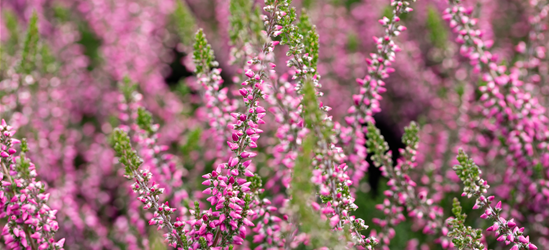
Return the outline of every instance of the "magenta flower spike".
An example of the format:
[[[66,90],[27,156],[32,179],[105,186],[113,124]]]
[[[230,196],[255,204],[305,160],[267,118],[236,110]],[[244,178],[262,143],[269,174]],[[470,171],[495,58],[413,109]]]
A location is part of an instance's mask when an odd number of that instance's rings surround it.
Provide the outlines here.
[[[227,127],[232,119],[229,114],[234,114],[238,107],[238,102],[227,97],[228,88],[222,88],[223,80],[220,75],[222,69],[216,68],[220,65],[216,61],[212,50],[206,39],[202,30],[199,30],[196,35],[194,47],[194,63],[196,67],[195,72],[197,75],[198,81],[203,88],[205,105],[208,110],[208,122],[211,128],[211,136],[215,141],[217,156],[220,160],[224,160],[231,152],[226,149],[225,144],[225,139],[230,131]],[[236,141],[240,135],[237,133],[232,133],[232,140]],[[243,96],[247,96],[247,89],[241,89],[239,93]]]
[[[125,178],[136,180],[131,186],[134,192],[138,194],[138,199],[144,204],[142,209],[147,210],[151,209],[154,213],[153,218],[149,219],[148,225],[157,226],[158,230],[165,228],[167,232],[164,236],[166,241],[170,246],[177,247],[186,247],[196,242],[191,237],[188,241],[184,231],[184,224],[179,218],[174,222],[171,217],[177,209],[173,207],[170,207],[167,201],[165,203],[160,200],[160,195],[163,195],[165,189],[152,180],[153,176],[150,170],[140,168],[143,163],[143,161],[132,148],[127,133],[120,129],[116,129],[113,136],[114,144],[113,146],[119,157],[119,161],[125,166],[126,170]]]
[[[343,143],[350,146],[351,150],[347,153],[351,162],[351,174],[353,182],[357,183],[363,177],[368,167],[366,160],[367,151],[364,145],[366,140],[364,135],[366,130],[361,124],[370,122],[374,123],[373,115],[381,111],[380,102],[382,98],[381,94],[386,91],[384,79],[388,77],[390,72],[394,72],[394,68],[390,67],[395,60],[395,55],[400,49],[394,40],[401,32],[406,30],[405,26],[399,24],[400,20],[400,15],[413,11],[409,6],[409,1],[392,0],[391,3],[393,15],[391,19],[384,17],[378,21],[385,29],[385,33],[383,37],[374,37],[377,51],[370,54],[370,58],[366,59],[367,65],[367,75],[362,79],[355,79],[360,86],[358,93],[352,96],[353,104],[348,110],[348,115],[345,119],[346,123],[352,130],[340,134]]]
[[[7,222],[2,229],[2,233],[4,241],[7,247],[11,249],[63,249],[65,238],[55,242],[54,237],[55,233],[60,229],[56,219],[57,210],[53,210],[46,204],[49,200],[50,194],[46,192],[46,184],[36,180],[37,174],[35,165],[27,158],[25,154],[28,150],[26,140],[22,142],[20,155],[16,155],[17,151],[13,148],[14,144],[20,144],[19,140],[11,138],[15,131],[2,119],[0,127],[0,144],[2,148],[0,179],[3,183],[0,187],[0,218],[7,218]]]
[[[211,239],[206,237],[208,245],[214,247],[226,247],[230,245],[241,245],[247,233],[245,227],[254,225],[251,221],[261,216],[267,221],[277,221],[265,210],[270,202],[258,200],[257,193],[263,191],[242,177],[254,178],[250,163],[255,154],[246,150],[256,148],[258,139],[263,131],[258,125],[266,123],[262,120],[266,114],[266,109],[259,105],[259,100],[264,98],[266,85],[266,76],[273,65],[269,65],[267,60],[276,43],[269,41],[263,45],[260,54],[248,61],[250,67],[243,72],[248,79],[240,84],[244,87],[239,90],[246,108],[244,112],[231,114],[234,120],[228,126],[232,131],[228,145],[233,154],[226,163],[219,164],[212,173],[204,176],[206,180],[203,185],[208,186],[205,192],[212,195],[207,199],[215,208],[217,220],[211,219],[214,223],[208,223],[202,231],[212,233]],[[284,16],[278,8],[285,7],[283,2],[276,1],[268,4],[264,9],[267,13],[264,17],[267,37],[275,37],[280,35],[280,29],[276,30],[276,26]],[[203,49],[207,44],[200,31],[197,36],[197,43],[195,43],[195,61],[199,62],[202,54],[213,54]],[[284,244],[280,239],[277,243],[271,242],[271,244]],[[263,230],[258,230],[258,234],[264,234]]]

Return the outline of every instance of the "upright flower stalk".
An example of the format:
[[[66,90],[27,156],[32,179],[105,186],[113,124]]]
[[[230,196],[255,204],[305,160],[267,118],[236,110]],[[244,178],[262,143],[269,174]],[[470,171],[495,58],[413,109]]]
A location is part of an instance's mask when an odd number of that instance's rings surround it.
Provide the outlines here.
[[[316,133],[308,133],[304,140],[301,148],[302,150],[295,162],[295,171],[292,177],[292,184],[289,190],[290,195],[292,196],[289,202],[292,213],[292,219],[299,231],[307,234],[310,239],[310,247],[317,248],[322,246],[337,249],[342,249],[349,245],[347,241],[341,241],[342,234],[333,232],[334,225],[334,221],[321,219],[329,213],[316,214],[313,210],[319,210],[320,207],[314,200],[318,199],[315,193],[315,183],[311,183],[311,178],[314,178],[313,171],[310,166],[314,164],[318,145],[315,145],[316,138]],[[304,122],[310,127],[322,127],[322,114],[318,108],[317,93],[312,83],[307,81],[302,88],[303,98],[303,114]],[[288,237],[289,244],[295,238],[294,231]],[[375,244],[375,239],[370,239],[373,246]],[[351,234],[345,236],[353,235],[351,230]]]
[[[268,110],[275,114],[275,121],[280,123],[276,133],[279,143],[273,148],[274,154],[273,164],[275,167],[276,176],[267,183],[267,187],[271,186],[280,179],[284,187],[288,188],[291,181],[292,171],[297,155],[297,149],[302,142],[308,131],[304,126],[304,120],[302,117],[302,96],[299,91],[303,86],[305,79],[311,79],[316,73],[316,63],[318,56],[318,35],[314,27],[311,23],[306,13],[303,10],[297,26],[293,24],[296,18],[295,10],[291,8],[289,16],[289,21],[285,24],[282,35],[282,41],[281,45],[288,45],[288,50],[286,54],[292,56],[287,62],[287,66],[291,68],[291,72],[284,74],[277,80],[272,80],[275,82],[268,98],[266,100],[273,106]]]
[[[378,21],[385,29],[385,35],[382,37],[373,37],[376,44],[377,52],[370,54],[370,58],[366,59],[368,71],[367,75],[362,79],[355,79],[360,86],[358,94],[353,95],[353,99],[354,105],[347,110],[349,114],[345,119],[346,123],[353,129],[340,135],[344,144],[351,145],[350,149],[347,153],[353,169],[352,180],[357,183],[363,177],[368,165],[366,161],[365,134],[366,128],[362,125],[369,122],[374,123],[373,115],[381,111],[380,102],[382,93],[386,92],[384,79],[395,69],[390,66],[395,59],[395,55],[400,49],[393,39],[397,37],[401,32],[406,30],[406,27],[398,24],[400,20],[401,15],[412,11],[409,1],[392,0],[391,3],[393,16],[391,19],[384,17]]]
[[[301,97],[296,90],[296,84],[289,81],[289,75],[284,73],[276,82],[276,86],[268,93],[272,93],[266,99],[272,107],[268,109],[274,114],[275,121],[280,125],[277,129],[275,135],[278,140],[276,145],[272,149],[273,158],[270,164],[272,164],[275,176],[266,183],[266,188],[273,188],[280,189],[281,187],[289,188],[292,178],[293,169],[298,152],[296,150],[302,142],[303,138],[307,131],[304,127],[301,106]]]
[[[137,146],[137,150],[142,158],[144,168],[149,170],[154,177],[154,181],[166,185],[165,190],[167,195],[173,195],[173,190],[179,189],[182,185],[181,177],[187,174],[185,169],[181,170],[176,168],[176,159],[174,155],[164,152],[169,149],[169,145],[159,145],[158,141],[159,137],[158,130],[160,126],[153,123],[152,114],[142,107],[141,102],[143,96],[134,89],[137,87],[129,78],[125,78],[120,87],[121,91],[118,98],[120,102],[118,106],[120,120],[125,123],[118,127],[129,134],[132,141]]]
[[[330,225],[337,231],[341,231],[346,227],[354,245],[371,249],[376,243],[375,238],[367,238],[359,232],[368,228],[362,219],[353,217],[350,213],[358,208],[350,192],[352,182],[347,174],[347,165],[342,161],[346,158],[341,149],[335,145],[336,141],[333,124],[330,117],[326,114],[331,108],[320,103],[315,98],[303,104],[308,113],[309,121],[308,128],[318,139],[312,164],[314,167],[312,180],[319,188],[320,199],[326,204],[321,207],[316,203],[312,203],[313,208],[322,212],[325,216],[329,217]],[[309,92],[322,96],[319,90],[321,86],[319,81],[320,77],[315,72],[318,49],[317,36],[313,30],[306,42],[308,46],[300,44],[304,36],[297,32],[289,32],[287,37],[290,48],[288,54],[295,56],[288,61],[288,66],[296,67],[296,74],[292,77],[298,81],[297,89],[301,92],[308,83]]]
[[[487,249],[482,242],[483,237],[482,230],[478,229],[474,229],[469,226],[465,226],[464,222],[467,216],[466,214],[462,214],[462,208],[458,199],[454,197],[452,211],[456,218],[448,217],[447,223],[451,230],[447,235],[453,238],[452,243],[459,249],[483,250]]]
[[[28,150],[26,140],[20,141],[11,137],[14,132],[12,127],[10,126],[2,119],[0,127],[0,147],[1,166],[0,177],[1,182],[0,191],[0,218],[7,218],[8,220],[2,231],[4,241],[9,249],[23,249],[44,250],[63,249],[64,239],[55,242],[54,235],[59,228],[55,215],[57,211],[52,209],[46,204],[50,196],[46,191],[46,187],[44,183],[36,180],[37,174],[35,166],[25,155]],[[21,153],[17,155],[17,151],[13,146],[17,144],[21,144]]]
[[[485,180],[481,178],[482,171],[478,167],[461,149],[457,157],[459,164],[453,167],[455,171],[465,186],[463,190],[462,196],[472,197],[477,199],[473,209],[480,209],[485,211],[479,218],[486,219],[492,219],[493,225],[487,228],[486,231],[494,231],[498,241],[503,241],[506,245],[513,244],[511,250],[522,250],[526,249],[533,250],[539,249],[535,245],[529,242],[529,236],[524,234],[524,227],[519,228],[513,218],[508,220],[502,217],[502,202],[500,201],[494,206],[491,205],[495,198],[494,196],[485,197],[485,194],[490,186]],[[460,234],[453,235],[455,241],[461,242],[468,239],[459,236]]]
[[[137,86],[127,77],[119,84],[120,93],[118,97],[119,103],[118,108],[119,114],[118,118],[123,123],[118,127],[130,136],[132,142],[136,144],[137,152],[142,158],[143,162],[141,166],[143,170],[150,171],[151,181],[165,185],[164,192],[168,199],[175,204],[179,204],[182,199],[175,199],[173,191],[181,188],[182,184],[181,177],[186,174],[185,169],[181,170],[176,168],[176,162],[173,155],[169,154],[163,154],[169,147],[165,145],[159,145],[158,140],[159,134],[157,131],[160,125],[152,123],[152,115],[141,106],[142,95],[135,90]],[[144,216],[140,209],[141,197],[131,197],[139,199],[128,201],[127,215],[129,220],[133,222],[140,223]],[[147,233],[144,223],[134,227],[135,231],[140,234],[135,237],[146,239]],[[149,242],[143,240],[141,245],[137,245],[134,239],[127,237],[126,240],[129,247],[144,248]],[[136,193],[134,187],[126,192]]]
[[[325,112],[331,109],[314,98],[302,103],[303,108],[308,110],[308,120],[307,129],[303,129],[301,124],[303,121],[297,120],[292,133],[299,137],[289,138],[298,142],[308,133],[312,133],[319,140],[314,150],[315,154],[312,163],[314,167],[312,180],[319,188],[321,200],[326,204],[322,208],[315,202],[311,203],[314,210],[321,210],[322,214],[328,217],[330,226],[337,231],[341,231],[345,228],[352,240],[350,244],[371,249],[376,243],[375,238],[367,238],[360,232],[368,228],[362,219],[356,218],[349,213],[357,209],[349,188],[352,182],[347,174],[347,165],[342,161],[345,157],[341,149],[335,146],[336,140],[334,136],[333,124]],[[287,54],[292,56],[287,62],[287,67],[291,67],[296,71],[291,78],[297,82],[296,87],[298,93],[305,94],[305,88],[309,88],[309,95],[323,96],[319,90],[321,86],[319,81],[320,76],[316,74],[316,63],[318,56],[318,36],[306,16],[302,16],[300,23],[296,26],[291,24],[295,19],[295,9],[290,9],[288,18],[284,21],[281,30],[283,35],[282,44],[287,44],[289,48]],[[288,112],[302,112],[298,109],[284,111]],[[282,109],[289,108],[281,105]]]
[[[275,121],[280,124],[277,129],[275,135],[279,142],[271,149],[274,157],[271,162],[275,176],[266,183],[265,187],[277,191],[283,187],[293,194],[298,187],[290,187],[294,174],[294,168],[305,137],[309,131],[305,126],[303,115],[302,96],[300,92],[306,79],[312,78],[316,72],[316,59],[318,55],[318,36],[306,13],[302,11],[299,23],[295,26],[296,14],[295,9],[285,5],[286,18],[281,24],[281,45],[289,45],[286,55],[291,57],[286,63],[290,70],[276,80],[276,75],[272,74],[273,86],[269,90],[266,100],[271,106],[269,110],[275,115]],[[310,207],[306,208],[299,205],[308,204],[310,200],[299,201],[297,207],[293,201],[285,202],[284,213],[278,213],[285,219],[289,218],[291,222],[289,227],[282,230],[275,230],[273,234],[276,238],[286,234],[284,241],[285,247],[297,245],[303,237],[297,237],[298,232],[306,233],[310,237],[325,237],[325,235],[319,236],[306,228],[313,228],[320,229],[322,222],[316,221],[309,226],[300,225],[299,221],[305,211],[310,211]],[[276,244],[269,243],[271,236],[265,239],[268,244],[262,244],[268,249]],[[281,223],[271,223],[271,228],[281,227]],[[262,225],[261,219],[258,223],[258,227]],[[313,241],[312,245],[317,244]]]
[[[169,206],[168,201],[161,203],[160,194],[174,195],[174,203],[181,203],[180,198],[168,189],[159,185],[169,183],[170,188],[180,186],[180,171],[176,170],[170,154],[160,156],[159,153],[167,148],[156,145],[156,136],[159,125],[152,125],[152,117],[149,112],[140,107],[135,111],[136,115],[130,131],[134,132],[135,141],[141,146],[140,152],[146,156],[146,161],[139,157],[137,152],[131,147],[130,138],[125,130],[130,130],[126,126],[116,129],[113,135],[113,146],[119,158],[119,162],[126,166],[126,177],[135,181],[131,188],[138,194],[137,199],[144,204],[143,209],[147,210],[154,209],[153,217],[148,221],[149,225],[157,225],[158,230],[165,228],[167,232],[164,236],[169,245],[177,248],[188,249],[207,249],[212,246],[213,233],[205,228],[209,224],[208,217],[219,216],[219,212],[212,212],[212,210],[201,211],[197,202],[194,208],[189,208],[190,218],[178,217],[172,222],[172,215],[177,209]],[[155,178],[153,173],[161,176]],[[157,170],[163,170],[160,174]],[[175,175],[170,177],[170,173]]]
[[[294,127],[295,133],[303,138],[305,134],[300,131],[311,133],[318,139],[312,164],[314,167],[312,180],[319,187],[320,199],[325,203],[322,207],[313,201],[312,205],[315,210],[321,210],[322,214],[329,218],[330,226],[337,231],[341,231],[345,228],[352,240],[349,245],[359,246],[369,249],[373,248],[377,242],[373,237],[367,238],[360,232],[368,228],[362,219],[353,217],[350,213],[358,208],[354,202],[354,198],[351,193],[350,187],[353,183],[347,173],[348,169],[344,161],[345,156],[341,148],[337,147],[334,130],[335,126],[332,122],[330,117],[326,114],[331,108],[320,103],[314,98],[302,103],[304,110],[308,110],[308,118],[307,131],[299,126]],[[320,80],[320,76],[316,74],[316,63],[318,56],[318,36],[305,15],[298,26],[291,26],[283,31],[284,35],[281,43],[290,45],[287,54],[293,57],[287,62],[287,66],[295,68],[295,73],[292,78],[297,82],[296,89],[300,92],[304,92],[307,84],[310,92],[322,97]],[[290,16],[296,15],[292,11]]]
[[[263,46],[259,55],[248,61],[250,67],[244,73],[247,78],[242,84],[243,88],[239,90],[246,108],[245,112],[239,113],[235,112],[231,114],[235,121],[227,126],[233,130],[231,137],[227,144],[234,155],[226,163],[220,164],[212,173],[204,175],[205,180],[202,184],[208,187],[202,192],[211,196],[207,199],[217,211],[218,220],[213,220],[203,229],[214,233],[212,240],[207,243],[213,247],[225,249],[231,245],[242,245],[246,235],[246,227],[255,225],[250,221],[261,215],[257,209],[263,207],[257,196],[262,190],[258,184],[258,178],[250,169],[252,162],[257,153],[246,151],[257,147],[257,142],[263,130],[259,129],[259,125],[264,124],[263,118],[266,114],[265,108],[259,105],[259,100],[265,97],[264,89],[268,86],[265,81],[268,77],[268,68],[275,68],[274,64],[267,65],[267,58],[279,42],[268,41]],[[286,10],[288,6],[287,1],[279,1],[267,0],[264,10],[268,14],[264,16],[267,37],[278,37],[282,32],[283,26],[280,26],[288,19]],[[274,218],[265,213],[267,221]]]
[[[341,231],[345,230],[352,240],[349,245],[359,246],[368,249],[372,249],[377,243],[376,239],[372,237],[367,238],[360,232],[368,228],[363,219],[357,218],[350,213],[359,207],[354,203],[355,199],[350,192],[350,188],[352,182],[347,174],[347,165],[342,161],[345,157],[341,149],[335,145],[335,135],[331,121],[327,115],[323,112],[327,109],[317,102],[310,102],[305,104],[305,108],[311,115],[310,131],[318,140],[314,152],[315,156],[312,161],[313,171],[312,182],[318,186],[320,198],[324,204],[321,206],[313,201],[312,205],[315,210],[320,210],[328,219],[332,228],[337,231]],[[312,83],[308,83],[310,89],[309,92],[314,91],[318,96],[318,91],[314,88]]]
[[[204,89],[204,97],[206,108],[208,108],[209,124],[211,127],[212,137],[216,142],[217,157],[225,157],[230,153],[225,147],[225,139],[229,132],[226,128],[232,118],[229,114],[237,110],[238,106],[238,102],[227,97],[228,88],[222,88],[223,80],[220,75],[221,69],[217,68],[219,65],[215,59],[213,51],[208,43],[201,28],[196,34],[195,38],[193,59],[196,68],[195,71],[199,82]]]
[[[405,129],[406,133],[403,138],[403,142],[407,147],[400,152],[404,155],[398,161],[398,165],[394,167],[387,144],[374,125],[373,115],[381,111],[380,105],[381,95],[386,91],[384,81],[394,69],[390,67],[395,59],[395,54],[400,50],[393,39],[407,28],[398,24],[401,15],[412,11],[409,1],[391,1],[393,15],[391,19],[384,17],[378,21],[385,29],[385,35],[379,38],[374,37],[378,53],[372,53],[367,61],[368,65],[367,75],[362,79],[356,79],[360,86],[359,93],[352,96],[354,104],[348,110],[349,115],[344,119],[351,129],[342,129],[340,136],[344,144],[349,145],[347,153],[353,167],[352,180],[357,183],[361,180],[368,166],[366,159],[367,153],[372,153],[374,164],[382,170],[383,175],[390,179],[388,183],[391,189],[384,193],[390,199],[385,199],[384,203],[377,206],[388,217],[384,220],[374,219],[375,223],[379,224],[384,229],[380,235],[384,248],[388,248],[390,240],[395,234],[393,227],[405,219],[402,211],[406,208],[411,216],[420,219],[426,216],[423,232],[432,234],[442,227],[441,216],[443,212],[441,208],[432,205],[432,201],[428,199],[426,193],[416,191],[416,184],[408,175],[409,169],[415,168],[415,158],[418,142],[418,129],[414,122]],[[363,128],[364,123],[369,125]]]
[[[308,109],[310,115],[308,129],[303,129],[303,120],[293,120],[294,125],[291,126],[291,133],[286,133],[292,136],[287,138],[289,144],[300,142],[309,129],[319,139],[312,164],[314,167],[312,180],[320,189],[320,199],[327,204],[322,208],[314,201],[312,205],[315,210],[321,209],[323,215],[328,216],[331,227],[338,231],[342,231],[344,227],[348,227],[348,232],[352,239],[352,244],[370,249],[376,244],[375,239],[366,237],[359,232],[368,228],[363,221],[349,214],[358,207],[354,204],[354,199],[351,195],[349,187],[352,183],[346,173],[347,167],[342,161],[344,157],[340,148],[336,148],[331,121],[328,115],[321,113],[329,111],[330,107],[325,106],[314,98],[302,104],[304,109]],[[318,36],[306,16],[302,16],[298,26],[292,25],[296,15],[294,9],[289,9],[289,17],[282,23],[281,30],[283,35],[282,43],[290,46],[287,54],[292,56],[286,63],[296,71],[291,78],[296,81],[296,90],[303,94],[305,83],[309,81],[311,94],[322,96],[319,90],[321,86],[319,81],[320,77],[316,73],[316,63],[318,56]],[[303,111],[284,105],[278,105],[288,116],[296,112],[300,113]],[[290,105],[299,103],[299,98],[285,104]],[[284,93],[284,89],[280,87],[281,94]]]
[[[135,181],[131,188],[139,195],[138,199],[144,204],[143,209],[147,210],[152,208],[154,212],[154,217],[149,221],[149,225],[158,225],[158,230],[165,228],[167,232],[164,236],[169,245],[175,247],[181,247],[188,248],[188,243],[183,230],[184,223],[178,219],[173,223],[171,216],[177,208],[170,207],[168,202],[163,203],[160,199],[160,195],[164,193],[164,189],[157,183],[152,180],[152,173],[148,170],[140,169],[143,161],[132,148],[128,134],[121,129],[117,128],[113,134],[113,146],[119,158],[119,162],[125,166],[125,177],[129,179],[134,179]]]

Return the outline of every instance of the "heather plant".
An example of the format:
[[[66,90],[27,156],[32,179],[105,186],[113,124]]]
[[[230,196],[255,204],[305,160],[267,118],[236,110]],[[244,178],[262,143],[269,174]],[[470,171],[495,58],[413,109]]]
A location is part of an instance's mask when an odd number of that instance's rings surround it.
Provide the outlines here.
[[[59,226],[56,220],[56,216],[57,210],[53,210],[46,204],[49,200],[50,194],[46,192],[46,184],[37,180],[37,174],[35,165],[26,157],[26,153],[29,151],[27,141],[24,139],[21,141],[12,137],[14,132],[12,127],[2,120],[0,129],[2,133],[0,140],[2,150],[0,154],[1,159],[2,171],[0,174],[2,178],[0,193],[0,205],[2,218],[7,218],[7,221],[2,230],[3,239],[7,247],[11,249],[29,248],[34,249],[63,249],[65,240],[62,239],[56,242],[53,235],[58,231]],[[21,144],[20,152],[18,155],[15,146],[17,144]]]
[[[0,20],[0,223],[2,230],[0,249],[443,249],[545,249],[549,244],[549,140],[547,109],[547,1],[431,0],[315,0],[156,0],[30,1],[3,2]]]

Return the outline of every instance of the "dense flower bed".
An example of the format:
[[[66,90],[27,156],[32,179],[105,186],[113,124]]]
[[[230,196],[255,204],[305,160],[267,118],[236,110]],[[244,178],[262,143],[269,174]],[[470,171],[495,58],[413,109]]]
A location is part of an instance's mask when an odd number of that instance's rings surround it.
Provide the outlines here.
[[[549,1],[429,0],[414,1],[398,0],[161,0],[18,0],[2,3],[0,22],[0,203],[1,249],[448,249],[545,249],[549,244],[549,121],[546,108],[549,104],[548,63],[546,56]]]

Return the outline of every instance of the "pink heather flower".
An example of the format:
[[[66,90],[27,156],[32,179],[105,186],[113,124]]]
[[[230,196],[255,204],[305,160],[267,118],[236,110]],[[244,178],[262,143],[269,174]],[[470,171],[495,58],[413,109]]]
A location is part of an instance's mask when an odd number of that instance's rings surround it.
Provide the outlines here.
[[[251,70],[247,70],[245,73],[245,74],[248,78],[252,78],[254,76],[254,72]]]
[[[30,237],[29,241],[32,246],[38,245],[38,249],[46,249],[54,247],[54,234],[58,231],[59,227],[55,215],[57,211],[50,208],[46,203],[51,194],[44,193],[45,185],[37,181],[35,167],[33,163],[26,157],[27,149],[27,143],[22,144],[21,152],[18,156],[14,155],[17,151],[13,148],[11,134],[12,128],[2,119],[0,143],[2,150],[7,150],[11,154],[2,155],[4,159],[1,159],[2,171],[0,175],[2,182],[0,189],[0,218],[8,217],[2,233],[5,241],[10,247],[19,250],[20,246],[29,247],[29,243],[26,238],[27,233]],[[59,241],[63,245],[64,239]],[[25,233],[23,230],[23,225],[25,228]],[[10,171],[6,172],[9,167]]]
[[[330,224],[333,228],[334,227],[339,223],[340,219],[338,215],[333,216],[330,220]]]

